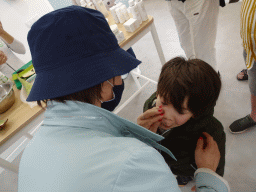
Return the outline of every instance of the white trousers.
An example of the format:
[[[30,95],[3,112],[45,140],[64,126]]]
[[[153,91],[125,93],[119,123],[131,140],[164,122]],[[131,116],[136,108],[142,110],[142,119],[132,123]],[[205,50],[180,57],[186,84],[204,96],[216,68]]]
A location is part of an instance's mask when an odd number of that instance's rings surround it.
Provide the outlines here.
[[[172,0],[167,2],[172,16],[175,22],[178,33],[181,46],[185,52],[187,58],[197,58],[203,60],[209,64],[217,71],[216,56],[216,52],[215,45],[217,30],[217,25],[219,10],[219,0],[187,0],[183,3],[177,0]]]

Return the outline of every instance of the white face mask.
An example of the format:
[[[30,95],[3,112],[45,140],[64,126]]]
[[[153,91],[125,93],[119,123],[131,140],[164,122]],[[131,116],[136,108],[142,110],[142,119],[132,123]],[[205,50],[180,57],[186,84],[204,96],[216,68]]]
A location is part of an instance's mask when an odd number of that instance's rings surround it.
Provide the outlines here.
[[[100,100],[101,103],[113,101],[115,98],[115,94],[113,90],[113,98],[110,100],[106,101],[102,101]],[[115,86],[110,82],[107,80],[108,83],[113,87]]]

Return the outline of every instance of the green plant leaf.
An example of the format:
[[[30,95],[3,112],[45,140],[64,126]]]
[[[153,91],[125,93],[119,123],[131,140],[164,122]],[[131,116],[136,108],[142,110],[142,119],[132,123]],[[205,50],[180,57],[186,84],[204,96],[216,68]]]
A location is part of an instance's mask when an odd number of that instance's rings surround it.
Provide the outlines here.
[[[22,84],[27,94],[28,96],[32,88],[32,84],[26,81],[18,76],[17,77],[18,79]]]

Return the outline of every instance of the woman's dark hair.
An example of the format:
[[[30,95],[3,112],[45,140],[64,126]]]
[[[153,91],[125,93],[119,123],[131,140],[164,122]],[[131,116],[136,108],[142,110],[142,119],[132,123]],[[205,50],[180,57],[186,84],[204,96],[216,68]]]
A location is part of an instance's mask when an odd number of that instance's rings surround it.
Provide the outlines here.
[[[171,103],[178,112],[182,115],[184,99],[188,96],[188,110],[192,112],[195,118],[203,113],[208,109],[215,106],[217,100],[219,96],[221,87],[221,81],[219,76],[216,72],[210,65],[203,61],[199,59],[191,59],[187,60],[182,57],[176,57],[167,62],[162,68],[158,83],[157,90],[157,95],[159,95],[163,98],[165,103]]]
[[[102,84],[103,83],[99,84],[90,88],[74,93],[68,95],[55,98],[54,99],[42,100],[37,101],[37,104],[41,107],[43,108],[42,103],[45,103],[47,107],[47,102],[51,101],[55,101],[63,103],[66,103],[67,100],[78,101],[87,103],[94,104],[96,100],[100,100],[102,99],[101,94],[102,88]],[[113,79],[115,85],[115,76]]]

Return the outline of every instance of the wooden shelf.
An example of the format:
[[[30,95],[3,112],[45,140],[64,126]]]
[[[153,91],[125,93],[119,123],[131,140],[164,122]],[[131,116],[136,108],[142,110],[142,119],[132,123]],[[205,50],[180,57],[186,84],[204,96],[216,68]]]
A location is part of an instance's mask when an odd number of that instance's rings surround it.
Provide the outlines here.
[[[0,119],[3,120],[8,118],[8,121],[4,128],[5,129],[0,130],[0,146],[4,143],[10,138],[27,125],[35,118],[44,111],[41,107],[37,106],[31,108],[28,104],[24,103],[20,100],[20,90],[17,89],[15,85],[14,84],[13,88],[15,95],[15,102],[12,107],[2,114],[0,114]]]
[[[141,23],[140,27],[135,31],[133,33],[129,32],[126,31],[123,25],[124,24],[117,23],[119,24],[116,24],[110,12],[109,13],[109,14],[107,18],[108,20],[109,25],[113,25],[115,24],[117,25],[119,30],[123,32],[125,37],[125,40],[119,44],[121,48],[131,41],[134,38],[141,32],[145,29],[151,24],[152,24],[154,20],[152,16],[148,15],[148,20],[145,21]],[[130,13],[130,17],[132,18],[132,16]]]

